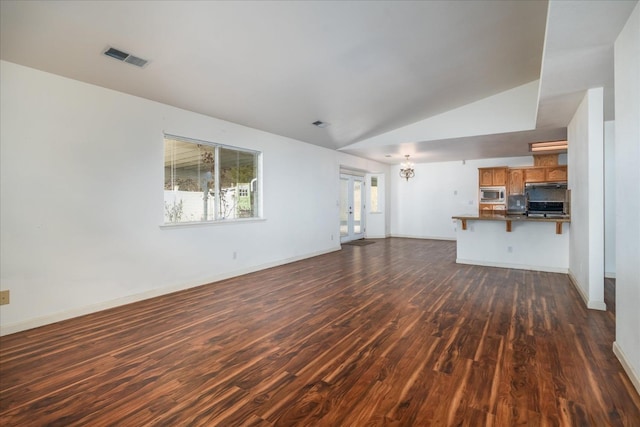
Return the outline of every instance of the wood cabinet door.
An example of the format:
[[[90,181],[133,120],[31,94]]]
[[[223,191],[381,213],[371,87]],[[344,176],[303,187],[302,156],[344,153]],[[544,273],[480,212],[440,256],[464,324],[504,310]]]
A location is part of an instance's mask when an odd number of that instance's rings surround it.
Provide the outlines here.
[[[533,182],[545,182],[545,168],[535,167],[534,168],[524,169],[524,180],[526,183]]]
[[[493,172],[492,168],[479,168],[479,186],[492,186],[493,184]]]
[[[506,186],[507,176],[507,167],[498,167],[496,168],[479,168],[479,186]]]
[[[493,184],[491,185],[498,186],[506,186],[507,182],[507,169],[505,168],[494,168],[493,171]]]
[[[519,195],[524,194],[524,169],[509,169],[508,174],[508,194],[513,195]]]
[[[560,182],[567,181],[567,167],[565,164],[564,166],[546,167],[546,177],[547,181]]]
[[[479,208],[480,214],[483,215],[492,214],[493,212],[493,204],[486,204],[480,203]]]
[[[533,156],[534,160],[534,166],[557,166],[558,164],[558,159],[559,155],[557,154],[547,154],[543,155],[541,154],[537,154]]]

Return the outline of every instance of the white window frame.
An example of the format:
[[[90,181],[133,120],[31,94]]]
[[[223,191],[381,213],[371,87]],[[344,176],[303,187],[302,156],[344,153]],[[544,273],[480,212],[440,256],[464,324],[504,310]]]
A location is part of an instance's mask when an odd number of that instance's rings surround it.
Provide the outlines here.
[[[160,227],[179,227],[199,225],[203,225],[244,222],[263,221],[263,199],[262,176],[262,152],[255,150],[186,137],[168,133],[163,133],[163,149],[167,139],[198,145],[204,145],[213,148],[215,152],[214,172],[215,176],[215,190],[212,199],[214,212],[213,219],[207,220],[202,220],[167,222],[166,214],[163,211],[163,221]],[[219,151],[221,148],[234,151],[251,154],[255,156],[256,182],[249,183],[251,188],[255,188],[255,192],[257,199],[253,216],[240,218],[221,218],[219,210],[220,208],[220,170]],[[166,160],[163,154],[163,189],[167,191],[164,184],[166,178],[164,170]],[[162,208],[166,207],[166,202]]]
[[[367,191],[368,205],[369,209],[368,214],[379,214],[383,213],[381,207],[381,198],[384,194],[384,189],[380,187],[384,184],[384,175],[375,173],[376,174],[366,174],[368,188]],[[372,201],[372,193],[374,186],[371,184],[374,177],[377,181],[376,186],[375,186],[377,193],[377,203],[376,210],[374,210],[374,205]]]

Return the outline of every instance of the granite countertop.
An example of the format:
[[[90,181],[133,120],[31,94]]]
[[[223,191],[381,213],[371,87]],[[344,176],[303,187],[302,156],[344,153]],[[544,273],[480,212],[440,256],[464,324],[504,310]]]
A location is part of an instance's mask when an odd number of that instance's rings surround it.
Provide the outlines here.
[[[531,217],[524,215],[510,215],[494,213],[490,214],[464,214],[452,217],[453,219],[466,220],[474,220],[497,221],[509,221],[532,222],[563,222],[570,223],[570,217],[558,217],[554,218],[536,217]]]

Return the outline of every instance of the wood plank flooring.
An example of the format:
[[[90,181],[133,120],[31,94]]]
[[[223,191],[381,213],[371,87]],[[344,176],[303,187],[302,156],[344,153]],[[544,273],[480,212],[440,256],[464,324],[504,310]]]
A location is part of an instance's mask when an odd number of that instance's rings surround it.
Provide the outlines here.
[[[0,338],[0,424],[4,426],[198,426],[509,426],[640,426],[640,399],[612,352],[615,324],[613,312],[587,311],[566,275],[455,264],[455,242],[391,238],[366,246],[344,246],[341,251]]]

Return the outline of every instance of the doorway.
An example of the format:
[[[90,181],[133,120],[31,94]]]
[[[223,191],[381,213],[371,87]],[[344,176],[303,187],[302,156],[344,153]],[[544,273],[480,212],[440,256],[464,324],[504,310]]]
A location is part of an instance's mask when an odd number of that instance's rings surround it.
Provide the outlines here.
[[[364,193],[365,182],[364,177],[345,174],[340,174],[340,242],[342,243],[354,240],[363,239],[365,231],[365,200]]]

